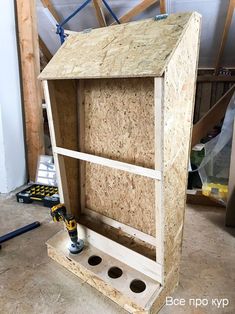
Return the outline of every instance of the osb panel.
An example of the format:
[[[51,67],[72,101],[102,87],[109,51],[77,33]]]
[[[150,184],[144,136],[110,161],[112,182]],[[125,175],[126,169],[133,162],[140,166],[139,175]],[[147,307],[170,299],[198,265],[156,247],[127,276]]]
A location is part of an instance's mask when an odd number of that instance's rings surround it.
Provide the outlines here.
[[[150,19],[128,23],[105,28],[96,29],[70,36],[45,68],[40,76],[41,79],[84,78],[130,77],[151,76],[162,76],[165,68],[171,58],[173,52],[178,44],[192,13],[179,13],[170,15],[167,19],[157,21]]]
[[[179,268],[177,267],[173,267],[170,273],[166,279],[165,283],[157,297],[154,299],[149,312],[148,314],[154,314],[159,313],[160,309],[164,306],[166,302],[166,298],[172,295],[174,291],[174,290],[177,286],[179,281]]]
[[[73,150],[78,150],[78,136],[77,91],[76,81],[72,80],[60,80],[58,81],[49,81],[49,88],[52,112],[55,131],[56,143],[57,146]],[[77,217],[79,212],[78,175],[78,160],[66,157],[59,156],[59,163],[64,199],[67,209]]]
[[[153,79],[149,78],[134,78],[130,79],[112,79],[90,80],[84,81],[85,129],[85,152],[145,167],[153,168],[154,164],[154,93]],[[154,192],[154,180],[144,177],[105,167],[89,163],[86,163],[85,177],[86,191],[86,207],[97,212],[140,230],[151,235],[155,235]]]
[[[154,164],[154,82],[153,78],[134,78],[132,79],[111,79],[89,80],[84,81],[85,122],[85,150],[89,153],[130,163],[145,167],[153,168]]]
[[[182,237],[184,218],[185,202],[189,151],[191,135],[193,107],[194,103],[196,72],[198,57],[200,22],[200,16],[193,13],[193,17],[180,44],[166,69],[165,75],[164,90],[164,152],[163,175],[164,193],[163,200],[165,215],[165,234],[164,239],[165,249],[165,277],[171,271],[172,267],[176,267],[179,263],[181,253]]]
[[[59,80],[57,81],[49,82],[49,88],[51,99],[52,113],[55,126],[56,140],[56,146],[62,147],[73,150],[78,150],[78,128],[77,97],[77,88],[75,80]]]

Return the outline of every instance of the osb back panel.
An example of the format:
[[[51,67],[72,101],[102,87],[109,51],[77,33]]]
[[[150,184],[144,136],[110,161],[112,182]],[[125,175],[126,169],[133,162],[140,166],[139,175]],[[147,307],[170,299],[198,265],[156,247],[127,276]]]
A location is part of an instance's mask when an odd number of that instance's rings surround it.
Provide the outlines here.
[[[93,78],[122,77],[162,76],[163,72],[180,40],[187,24],[191,17],[192,13],[179,13],[172,14],[166,19],[155,21],[154,18],[104,28],[94,29],[89,32],[82,32],[69,37],[40,75],[40,79],[61,79],[76,78],[74,79]]]
[[[111,79],[89,80],[84,81],[85,127],[85,152],[141,166],[152,168],[154,167],[154,84],[153,78],[133,78],[131,79]],[[97,212],[140,230],[151,235],[155,235],[154,192],[154,180],[140,176],[109,168],[89,163],[86,163],[85,175],[86,207]]]
[[[57,146],[73,150],[78,150],[78,134],[77,91],[76,80],[59,80],[57,81],[49,81],[49,85],[51,105]],[[79,196],[78,192],[79,190],[78,183],[79,185],[78,167],[79,161],[68,157],[59,156],[59,162],[61,177],[63,188],[64,201],[65,201],[67,209],[77,217],[79,212]]]
[[[198,14],[194,14],[192,19],[181,42],[167,68],[165,73],[164,92],[164,153],[163,176],[163,200],[165,216],[165,224],[164,222],[165,233],[164,237],[165,251],[165,275],[167,276],[178,271],[181,253],[182,236],[184,221],[185,200],[190,139],[192,124],[192,118],[194,102],[197,63],[199,46],[200,17]]]

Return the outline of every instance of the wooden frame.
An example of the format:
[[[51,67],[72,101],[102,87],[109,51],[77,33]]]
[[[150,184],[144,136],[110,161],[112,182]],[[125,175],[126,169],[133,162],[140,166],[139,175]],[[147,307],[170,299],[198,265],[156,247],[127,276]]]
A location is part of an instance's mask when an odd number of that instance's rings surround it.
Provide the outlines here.
[[[47,242],[49,256],[69,269],[131,313],[138,311],[145,313],[155,312],[163,305],[165,296],[169,294],[178,283],[184,215],[188,157],[189,153],[199,40],[200,18],[197,13],[171,15],[167,20],[157,21],[149,20],[95,30],[90,33],[71,36],[41,74],[44,84],[53,151],[59,178],[59,190],[68,210],[77,218],[79,235],[86,243],[84,252],[75,257],[64,248],[68,237],[64,230]],[[145,64],[146,57],[137,46],[128,48],[135,54],[135,58],[124,66],[119,66],[126,58],[121,43],[122,35],[134,44],[136,35],[139,39],[144,31],[145,51],[149,61],[153,56],[152,64]],[[119,265],[127,279],[114,281],[108,278],[107,272],[111,265]],[[137,277],[144,281],[145,287],[140,299],[129,287],[128,283]],[[89,267],[89,256],[98,254],[102,257],[103,263],[95,268]],[[157,54],[155,49],[161,49],[158,39],[162,31],[170,37],[164,36],[166,51]],[[115,50],[115,65],[106,61],[106,45],[110,51]],[[93,55],[87,56],[85,52],[89,37],[89,45],[98,39],[96,51],[88,50]],[[77,48],[79,42],[79,52],[85,56],[81,64]],[[65,68],[60,61],[65,59],[70,60]],[[97,69],[96,59],[104,61]],[[79,70],[79,74],[67,70],[67,66],[71,69]],[[95,63],[90,73],[88,64]],[[172,31],[168,32],[168,22]],[[175,34],[171,28],[175,24]],[[128,51],[127,57],[132,58]]]
[[[216,59],[215,70],[215,74],[217,75],[219,74],[220,62],[223,55],[229,31],[230,26],[231,24],[234,11],[235,7],[235,0],[229,0],[228,10],[227,12],[224,29],[223,31],[222,38],[220,45],[218,54]]]
[[[20,52],[22,84],[25,124],[27,159],[27,164],[29,180],[35,181],[38,157],[44,153],[43,119],[42,110],[42,99],[40,82],[38,80],[38,76],[40,72],[39,55],[39,50],[37,26],[35,1],[29,1],[17,0],[16,5],[18,28],[18,36]]]

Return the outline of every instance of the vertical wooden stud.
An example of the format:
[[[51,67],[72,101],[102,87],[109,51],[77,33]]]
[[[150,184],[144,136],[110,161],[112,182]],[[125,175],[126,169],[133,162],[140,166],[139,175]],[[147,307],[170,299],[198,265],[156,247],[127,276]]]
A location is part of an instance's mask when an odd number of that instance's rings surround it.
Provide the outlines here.
[[[41,99],[42,101],[40,81],[37,79],[40,72],[38,36],[37,28],[36,13],[35,0],[28,1],[16,0],[20,50],[23,92],[23,96],[26,131],[26,140],[27,156],[29,179],[34,181],[35,179],[38,156],[44,153],[43,122],[42,109]]]
[[[165,0],[160,0],[160,13],[162,14],[166,14],[166,4]]]
[[[162,169],[163,153],[162,149],[163,145],[163,101],[164,99],[163,94],[163,90],[164,82],[163,78],[154,78],[154,103],[155,111],[154,109],[155,121],[155,169],[161,171],[162,179],[163,180]],[[156,232],[156,261],[163,266],[164,262],[164,213],[162,197],[163,197],[163,193],[162,189],[163,181],[157,181],[156,179],[155,184],[155,210]],[[164,278],[163,273],[162,274],[162,278]]]

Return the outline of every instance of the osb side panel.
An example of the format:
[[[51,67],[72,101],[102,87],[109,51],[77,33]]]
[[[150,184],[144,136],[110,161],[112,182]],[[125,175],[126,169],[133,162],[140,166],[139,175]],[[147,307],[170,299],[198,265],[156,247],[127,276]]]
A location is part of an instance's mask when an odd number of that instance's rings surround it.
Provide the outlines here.
[[[177,45],[192,14],[193,13],[179,13],[170,15],[167,19],[156,21],[150,19],[128,23],[105,28],[95,29],[88,32],[79,33],[69,37],[40,75],[40,79],[85,78],[129,77],[152,76],[162,76],[165,67],[171,58],[171,55]]]
[[[67,149],[78,150],[78,125],[77,102],[77,91],[76,82],[73,80],[62,80],[60,81],[49,81],[49,87],[53,120],[55,129],[56,145]],[[79,212],[78,175],[78,160],[67,157],[59,156],[59,163],[64,199],[67,209],[77,217]]]
[[[180,44],[168,66],[165,73],[164,96],[164,154],[163,175],[164,193],[163,200],[165,215],[165,239],[164,237],[165,251],[164,257],[165,261],[165,276],[175,267],[179,264],[181,254],[182,236],[184,220],[185,202],[187,177],[189,148],[191,139],[192,117],[194,103],[196,72],[198,58],[200,18],[199,14],[194,14],[189,26]]]
[[[152,78],[133,78],[131,79],[112,79],[90,80],[84,81],[85,125],[85,152],[146,167],[153,168],[154,164],[154,83]],[[154,200],[154,180],[113,169],[89,163],[86,163],[86,189],[86,207],[97,212],[140,230],[151,235],[155,235]]]
[[[149,314],[155,314],[159,312],[161,308],[165,305],[166,301],[166,297],[167,297],[171,296],[178,284],[179,280],[179,269],[178,267],[174,267],[171,271],[171,272],[166,279],[165,282],[164,287],[163,285],[162,289],[157,297],[153,302],[151,306]]]

